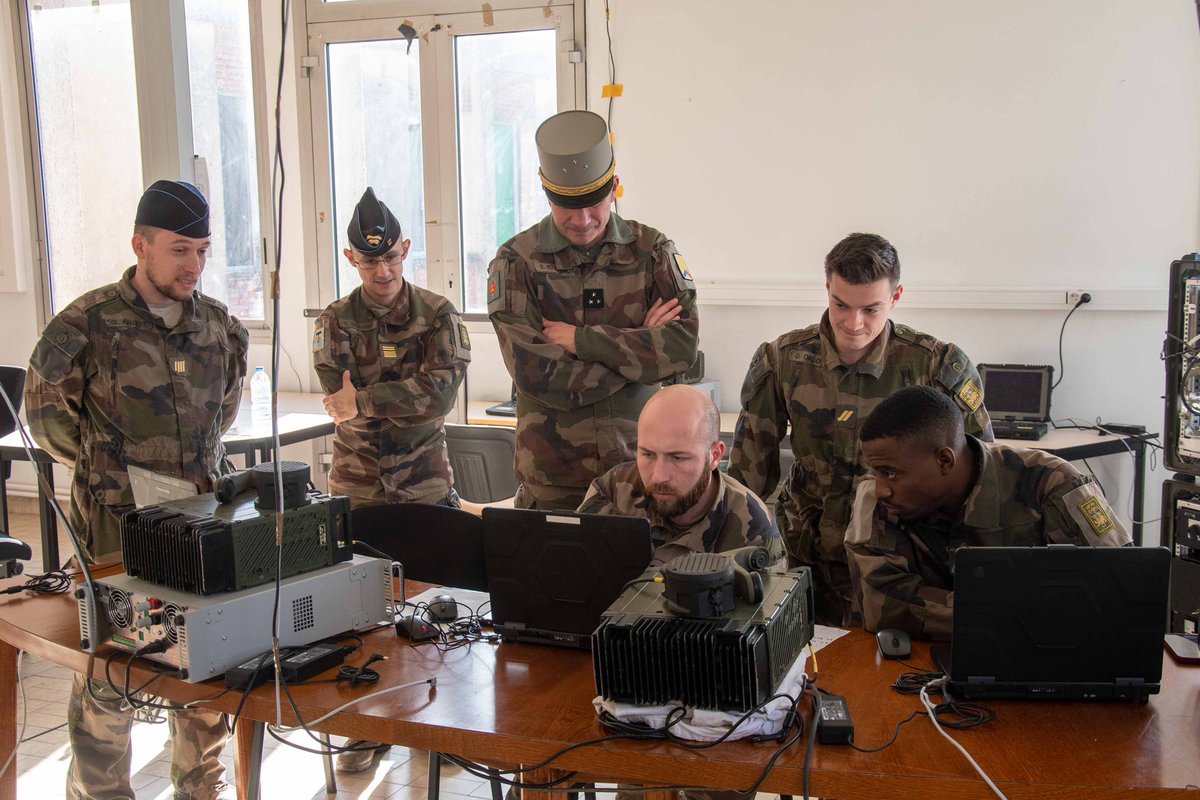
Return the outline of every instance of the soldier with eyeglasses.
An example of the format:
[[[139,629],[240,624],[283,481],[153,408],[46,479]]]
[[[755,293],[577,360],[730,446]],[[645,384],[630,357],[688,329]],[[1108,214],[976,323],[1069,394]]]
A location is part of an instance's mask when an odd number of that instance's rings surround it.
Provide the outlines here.
[[[353,506],[386,502],[458,505],[445,443],[444,418],[452,408],[470,360],[470,340],[458,312],[448,299],[404,280],[403,267],[411,245],[396,218],[368,186],[357,205],[348,228],[349,245],[342,253],[358,271],[363,284],[325,309],[316,322],[313,345],[315,367],[325,393],[324,407],[337,423],[329,491],[349,497]]]

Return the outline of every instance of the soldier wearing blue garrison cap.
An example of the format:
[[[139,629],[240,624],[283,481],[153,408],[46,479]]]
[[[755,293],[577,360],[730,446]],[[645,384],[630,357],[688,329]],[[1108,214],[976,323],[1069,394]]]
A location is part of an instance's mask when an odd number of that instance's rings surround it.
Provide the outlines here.
[[[405,279],[403,266],[411,246],[392,211],[368,187],[355,207],[347,232],[349,245],[342,253],[358,272],[363,284],[327,307],[316,321],[312,348],[314,366],[325,394],[324,406],[336,423],[329,486],[332,493],[348,496],[354,507],[377,503],[410,503],[458,505],[445,441],[444,418],[452,408],[470,360],[470,341],[460,316],[450,301]],[[353,738],[337,759],[338,770],[367,771],[390,746]]]
[[[131,244],[137,262],[116,282],[88,292],[60,311],[45,327],[31,357],[25,402],[31,434],[58,461],[73,468],[69,519],[82,538],[83,557],[93,562],[121,555],[120,518],[134,506],[127,470],[135,466],[184,478],[202,492],[211,491],[213,480],[228,468],[221,437],[235,421],[245,373],[247,330],[222,304],[198,291],[210,244],[209,205],[198,189],[189,183],[161,180],[149,186],[138,205]],[[130,718],[122,701],[103,685],[76,674],[68,706],[68,735],[72,757],[67,776],[67,799],[111,800],[134,797],[131,779]],[[219,757],[227,737],[224,716],[217,712],[196,708],[170,710],[173,796],[207,800],[232,796]]]

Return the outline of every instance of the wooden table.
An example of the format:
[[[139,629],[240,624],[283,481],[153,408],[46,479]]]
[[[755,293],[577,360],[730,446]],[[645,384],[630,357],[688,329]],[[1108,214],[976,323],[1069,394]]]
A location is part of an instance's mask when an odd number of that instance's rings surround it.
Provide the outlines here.
[[[335,430],[333,421],[324,410],[320,394],[292,392],[279,394],[279,438],[281,447],[329,435]],[[55,462],[51,456],[35,444],[33,451],[34,466],[45,482],[38,481],[39,515],[42,544],[43,570],[48,571],[57,569],[60,563],[57,520],[50,499],[54,489],[53,466]],[[233,428],[222,439],[228,455],[244,455],[247,468],[253,466],[257,460],[268,461],[273,445],[273,434],[269,423],[252,423],[247,393]],[[0,462],[31,460],[18,430],[0,439]],[[0,476],[0,494],[7,514],[6,485]],[[28,435],[28,426],[23,427]]]
[[[590,659],[587,653],[530,645],[478,645],[442,654],[429,647],[413,648],[388,630],[372,634],[350,663],[362,663],[372,651],[387,655],[379,685],[353,690],[329,683],[294,689],[302,713],[308,720],[376,688],[437,676],[437,686],[406,689],[353,707],[319,726],[326,732],[434,750],[498,764],[536,763],[570,745],[604,735],[590,706],[594,691]],[[976,730],[953,733],[1011,798],[1088,798],[1094,800],[1189,796],[1184,787],[1200,785],[1200,669],[1182,667],[1166,658],[1162,692],[1145,705],[995,701],[996,720]],[[921,718],[905,725],[895,746],[876,754],[861,754],[843,746],[816,746],[810,788],[819,797],[979,800],[993,796],[964,759]],[[751,786],[774,749],[770,744],[729,743],[704,751],[689,751],[670,744],[620,741],[578,749],[554,761],[554,768],[625,781],[740,788]],[[14,673],[17,647],[80,672],[86,668],[87,656],[79,651],[75,602],[68,597],[0,597],[0,753],[9,753],[16,736]],[[895,695],[887,686],[905,667],[879,659],[873,637],[856,630],[819,653],[820,686],[847,697],[859,745],[867,748],[885,742],[896,723],[920,707],[916,697]],[[798,745],[784,755],[762,786],[762,791],[801,794],[804,752]],[[163,677],[153,687],[154,692],[183,702],[218,694],[219,682],[194,685]],[[272,686],[256,689],[243,709],[243,721],[275,719]],[[255,746],[253,725],[238,724],[240,797],[248,797],[246,769]],[[0,782],[0,800],[15,797],[15,769]],[[917,643],[911,662],[929,665],[928,646]],[[238,698],[219,699],[212,707],[231,712]],[[134,679],[148,678],[150,671],[137,665]]]

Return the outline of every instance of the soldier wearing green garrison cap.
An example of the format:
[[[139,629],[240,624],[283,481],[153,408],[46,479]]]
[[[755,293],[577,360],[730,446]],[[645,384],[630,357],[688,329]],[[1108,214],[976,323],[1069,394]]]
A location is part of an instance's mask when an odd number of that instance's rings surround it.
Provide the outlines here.
[[[209,205],[200,191],[187,182],[159,180],[146,190],[137,208],[132,246],[137,261],[117,282],[85,293],[49,321],[31,356],[25,403],[31,433],[44,449],[73,471],[69,520],[83,540],[83,556],[92,561],[120,554],[120,516],[134,505],[126,468],[136,466],[187,479],[201,492],[212,491],[212,481],[228,468],[221,436],[235,423],[246,366],[247,330],[221,303],[197,291],[210,246]],[[68,711],[68,734],[72,752],[66,790],[66,798],[131,798],[130,716],[109,688],[75,675]],[[207,798],[231,796],[219,757],[227,736],[223,714],[195,708],[170,712],[172,752],[171,777],[176,797]]]
[[[622,218],[611,210],[619,184],[609,133],[602,117],[587,111],[564,111],[545,120],[535,134],[542,183],[551,211],[543,220],[502,245],[488,270],[488,313],[500,340],[501,352],[517,391],[517,451],[515,469],[521,483],[516,500],[518,507],[575,509],[594,478],[633,458],[637,420],[643,406],[662,381],[686,370],[696,359],[699,325],[694,282],[684,260],[670,239],[651,227]]]

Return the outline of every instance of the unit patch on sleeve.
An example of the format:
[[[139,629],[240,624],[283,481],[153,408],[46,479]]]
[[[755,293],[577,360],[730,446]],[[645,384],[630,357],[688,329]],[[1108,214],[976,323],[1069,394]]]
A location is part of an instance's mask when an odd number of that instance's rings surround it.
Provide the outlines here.
[[[984,395],[981,389],[974,383],[973,379],[968,378],[958,393],[958,396],[967,407],[973,412],[977,411],[982,404]]]
[[[466,327],[464,323],[458,323],[458,331],[461,344],[463,349],[470,350],[471,346],[470,338]]]
[[[1093,496],[1087,499],[1079,505],[1079,509],[1097,535],[1103,535],[1114,527],[1113,521],[1098,498]]]
[[[315,328],[313,337],[312,346],[313,352],[319,352],[324,349],[325,343],[325,326],[320,322],[318,322]]]
[[[501,295],[501,280],[498,271],[494,271],[488,278],[487,289],[487,303],[490,305],[499,299]]]
[[[684,283],[687,289],[695,290],[694,277],[688,268],[685,260],[683,256],[677,252],[672,254],[680,277]]]

